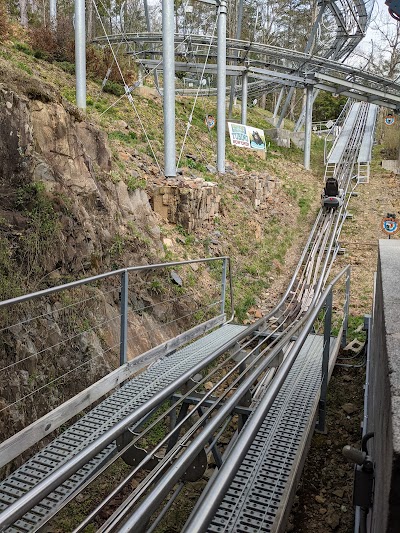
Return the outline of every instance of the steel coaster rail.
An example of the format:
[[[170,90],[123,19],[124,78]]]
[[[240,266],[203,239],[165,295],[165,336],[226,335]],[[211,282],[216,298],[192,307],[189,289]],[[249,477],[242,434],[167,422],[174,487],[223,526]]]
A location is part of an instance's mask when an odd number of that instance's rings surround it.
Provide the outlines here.
[[[321,275],[314,294],[313,303],[317,300],[319,292],[323,283],[323,278],[324,278],[323,274],[326,272],[330,254],[332,248],[334,244],[334,240],[337,236],[338,226],[340,222],[341,218],[338,214],[335,218],[335,222],[334,224],[333,231],[331,231],[331,236],[329,246],[325,258],[324,265],[321,270],[322,270],[322,275]],[[346,299],[345,305],[347,305],[347,301]],[[346,315],[347,309],[346,307],[345,313]],[[348,299],[348,296],[345,297]]]
[[[209,356],[190,371],[183,375],[180,380],[171,384],[166,390],[158,394],[151,400],[144,404],[136,411],[108,431],[102,436],[41,482],[33,489],[27,493],[0,514],[0,527],[9,525],[22,516],[80,468],[129,427],[139,420],[148,412],[169,396],[192,376],[206,366],[217,357],[249,335],[264,327],[269,318],[282,307],[294,284],[298,273],[306,256],[315,231],[321,218],[321,212],[319,212],[300,259],[289,284],[279,303],[267,316],[263,317],[221,348]],[[231,265],[228,257],[217,257],[190,261],[163,263],[155,265],[149,265],[138,267],[131,267],[72,282],[61,286],[47,289],[1,302],[0,308],[57,292],[82,285],[118,274],[124,275],[125,271],[140,271],[144,269],[156,269],[185,264],[198,263],[203,261],[208,262],[222,259],[228,261],[230,277],[229,281],[232,295],[232,288]]]
[[[258,407],[240,434],[235,446],[231,449],[218,474],[208,484],[201,502],[196,511],[196,516],[190,518],[183,528],[183,533],[203,533],[212,519],[228,488],[269,411],[280,389],[296,359],[320,311],[328,300],[332,303],[332,291],[337,282],[345,275],[349,276],[350,266],[347,266],[336,276],[328,286],[313,309],[309,312],[307,320],[295,343],[260,402]],[[322,377],[327,377],[327,362],[325,359],[326,367]]]
[[[112,493],[107,496],[106,498],[73,532],[77,533],[89,524],[98,513],[110,500],[114,496],[119,493],[122,489],[130,480],[139,469],[146,462],[145,458],[129,475],[118,487],[114,489]],[[124,508],[117,510],[115,514],[118,515],[114,518],[110,517],[106,524],[105,523],[101,529],[101,531],[109,531],[111,524],[115,525],[118,521],[122,519],[125,507],[133,505],[132,498],[136,501],[139,496],[147,489],[149,484],[156,474],[157,473],[152,473],[146,482],[146,484],[141,490],[139,486],[136,490],[134,494],[130,497],[120,506]],[[242,362],[250,358],[250,356],[266,342],[271,335],[267,335],[256,348],[250,351]],[[257,356],[253,364],[256,364],[259,359],[265,355],[267,351],[272,349],[274,344],[279,341],[277,339]],[[195,424],[191,429],[180,441],[182,447],[183,438],[187,439],[199,426],[200,421],[195,423]],[[226,375],[221,381],[214,386],[212,390],[207,393],[207,396],[214,392],[225,379],[226,381]],[[240,381],[249,369],[248,367],[235,381],[235,383]],[[151,455],[157,452],[157,451],[163,443],[159,443],[149,454]],[[210,373],[202,379],[200,383],[207,381],[210,377]],[[169,461],[172,456],[170,455],[163,458],[162,462]],[[227,374],[230,375],[236,369],[240,367],[240,363]],[[290,330],[291,325],[282,332],[282,336]],[[208,416],[210,415],[216,404],[208,410]],[[186,396],[196,389],[197,385],[184,396]],[[203,398],[198,404],[198,406],[204,402],[206,398]],[[191,416],[189,413],[182,422],[182,423]],[[228,389],[231,390],[232,386],[225,390],[224,397]],[[246,345],[251,342],[251,340],[242,347],[244,349]],[[157,469],[158,470],[162,467],[161,463]],[[233,353],[229,359],[230,359],[235,355]],[[166,436],[164,440],[170,437]],[[172,431],[175,432],[177,427]],[[217,367],[217,368],[221,367],[221,364]],[[220,400],[216,403],[220,403],[221,397]],[[134,443],[132,440],[131,445]],[[202,419],[204,419],[203,415]]]
[[[177,460],[169,471],[165,473],[158,484],[144,501],[138,507],[122,527],[118,529],[119,533],[129,533],[135,530],[141,531],[145,526],[149,517],[157,508],[169,491],[171,486],[182,476],[188,465],[198,454],[213,432],[217,430],[219,426],[232,410],[237,402],[245,393],[251,382],[267,368],[275,354],[271,353],[245,380],[238,388],[234,396],[229,399],[201,433],[186,449]],[[310,310],[284,338],[280,340],[274,351],[276,353],[289,341],[293,334],[301,329],[298,339],[282,365],[260,403],[265,409],[259,407],[255,412],[256,420],[261,424],[296,358],[317,317],[333,287],[342,276],[349,271],[349,265],[332,281],[319,300],[316,306]],[[223,495],[222,491],[227,489],[228,480],[221,485],[218,481],[219,475],[214,478],[212,493],[210,491],[207,503],[208,508],[210,499],[217,503],[212,508],[213,512],[222,499]],[[188,533],[204,531],[204,529],[198,529],[199,525],[204,523],[196,511],[196,518],[192,520],[185,530]],[[238,468],[248,448],[242,450],[243,442],[239,436],[240,445],[234,447],[229,456],[233,453],[238,454],[237,466]],[[255,435],[253,431],[246,441],[249,447]],[[235,472],[233,472],[231,477],[227,476],[230,482]],[[225,462],[219,472],[223,472]],[[207,511],[206,519],[211,518]],[[202,506],[206,505],[203,499]],[[225,467],[225,472],[229,467]]]
[[[165,476],[164,471],[169,467],[172,460],[182,449],[188,446],[188,440],[203,424],[210,416],[217,406],[236,385],[242,384],[245,374],[252,371],[254,367],[248,367],[243,373],[236,378],[212,406],[207,409],[175,446],[162,460],[155,469],[142,483],[145,483],[143,487],[138,487],[121,505],[100,529],[99,533],[108,533],[113,530],[125,517],[132,507],[149,487],[153,483],[157,481],[161,475]],[[265,370],[265,367],[271,364],[276,356],[284,346],[291,334],[287,330],[278,341],[279,345],[276,345],[271,353],[267,354],[271,347],[269,346],[260,353],[253,362],[255,367],[260,360],[263,368],[258,368],[256,372],[252,372],[249,379],[247,380],[245,390],[241,389],[239,394],[237,390],[232,397],[237,405],[242,396],[248,391],[251,386],[253,381]],[[201,431],[209,431],[209,422]],[[204,403],[205,397],[198,402],[197,407]],[[189,459],[186,465],[187,470],[191,463]],[[213,390],[207,392],[206,396],[209,396]],[[226,380],[224,377],[218,385]],[[139,470],[140,465],[138,465],[135,470]],[[215,417],[220,415],[216,414],[212,420],[214,421]],[[225,408],[222,404],[221,409]],[[145,462],[145,458],[141,464]],[[77,531],[81,531],[80,527]],[[246,357],[249,358],[250,354]]]
[[[163,395],[158,395],[131,416],[124,419],[104,436],[96,441],[83,452],[79,454],[68,463],[50,476],[26,495],[11,506],[0,516],[2,523],[9,525],[17,518],[21,517],[26,511],[33,507],[35,503],[39,503],[41,499],[69,477],[107,444],[112,441],[128,427],[131,426],[167,397],[191,376],[217,357],[223,354],[234,342],[230,342],[213,354],[202,364],[198,365],[179,380],[172,384]],[[267,320],[282,306],[290,292],[302,265],[322,216],[320,211],[301,257],[291,281],[284,295],[279,303],[271,313],[259,320],[244,332],[235,338],[234,343],[239,341],[260,328],[264,327]],[[159,264],[158,267],[173,266],[180,263]],[[41,294],[53,292],[62,288],[41,291]],[[71,285],[83,284],[86,280],[82,280]],[[285,345],[288,340],[282,340],[278,345]],[[140,270],[144,267],[134,267],[130,270]],[[317,297],[318,290],[314,294],[314,302]],[[122,269],[118,272],[124,273],[126,269]],[[302,319],[295,328],[300,327]],[[105,275],[99,277],[108,277]]]

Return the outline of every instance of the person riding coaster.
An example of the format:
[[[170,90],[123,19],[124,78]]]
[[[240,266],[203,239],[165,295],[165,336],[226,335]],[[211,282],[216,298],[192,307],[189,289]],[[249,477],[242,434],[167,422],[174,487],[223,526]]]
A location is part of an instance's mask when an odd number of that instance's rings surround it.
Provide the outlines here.
[[[323,207],[327,209],[335,209],[339,207],[343,204],[344,194],[344,189],[339,189],[338,182],[336,178],[331,177],[326,180],[324,190],[321,196],[321,202]]]

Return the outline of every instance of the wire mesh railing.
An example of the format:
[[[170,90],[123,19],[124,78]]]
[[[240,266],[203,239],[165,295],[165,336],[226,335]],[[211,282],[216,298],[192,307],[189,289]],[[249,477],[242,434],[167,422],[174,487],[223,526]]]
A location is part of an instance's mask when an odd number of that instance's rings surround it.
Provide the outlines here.
[[[224,257],[126,268],[0,302],[0,423],[4,442],[25,428],[36,426],[35,436],[18,445],[20,453],[65,423],[83,409],[109,392],[113,388],[156,358],[167,354],[173,347],[171,340],[178,346],[191,341],[202,333],[227,321],[225,313],[225,299],[228,303],[230,316],[233,308],[229,258]],[[148,354],[142,363],[139,354]]]

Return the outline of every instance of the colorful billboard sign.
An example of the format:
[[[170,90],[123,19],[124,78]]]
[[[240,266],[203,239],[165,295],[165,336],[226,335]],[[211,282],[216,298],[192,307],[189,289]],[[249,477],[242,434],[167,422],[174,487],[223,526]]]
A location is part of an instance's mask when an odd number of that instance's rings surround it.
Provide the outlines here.
[[[228,126],[232,145],[247,148],[258,150],[265,150],[266,146],[264,131],[260,129],[250,126],[228,122]]]

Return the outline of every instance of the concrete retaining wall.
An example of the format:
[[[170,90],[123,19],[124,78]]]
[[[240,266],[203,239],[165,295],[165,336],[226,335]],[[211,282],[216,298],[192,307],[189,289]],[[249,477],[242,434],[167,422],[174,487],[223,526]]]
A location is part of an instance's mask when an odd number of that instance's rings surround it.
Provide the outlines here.
[[[373,508],[369,518],[370,530],[373,533],[398,533],[400,529],[400,240],[386,240],[379,241],[378,269],[371,344],[370,380],[370,391],[368,403],[368,431],[375,431],[375,437],[369,441],[369,451],[375,463],[375,484]]]
[[[400,174],[400,161],[398,160],[382,160],[381,164],[384,169],[391,171],[398,175]]]

